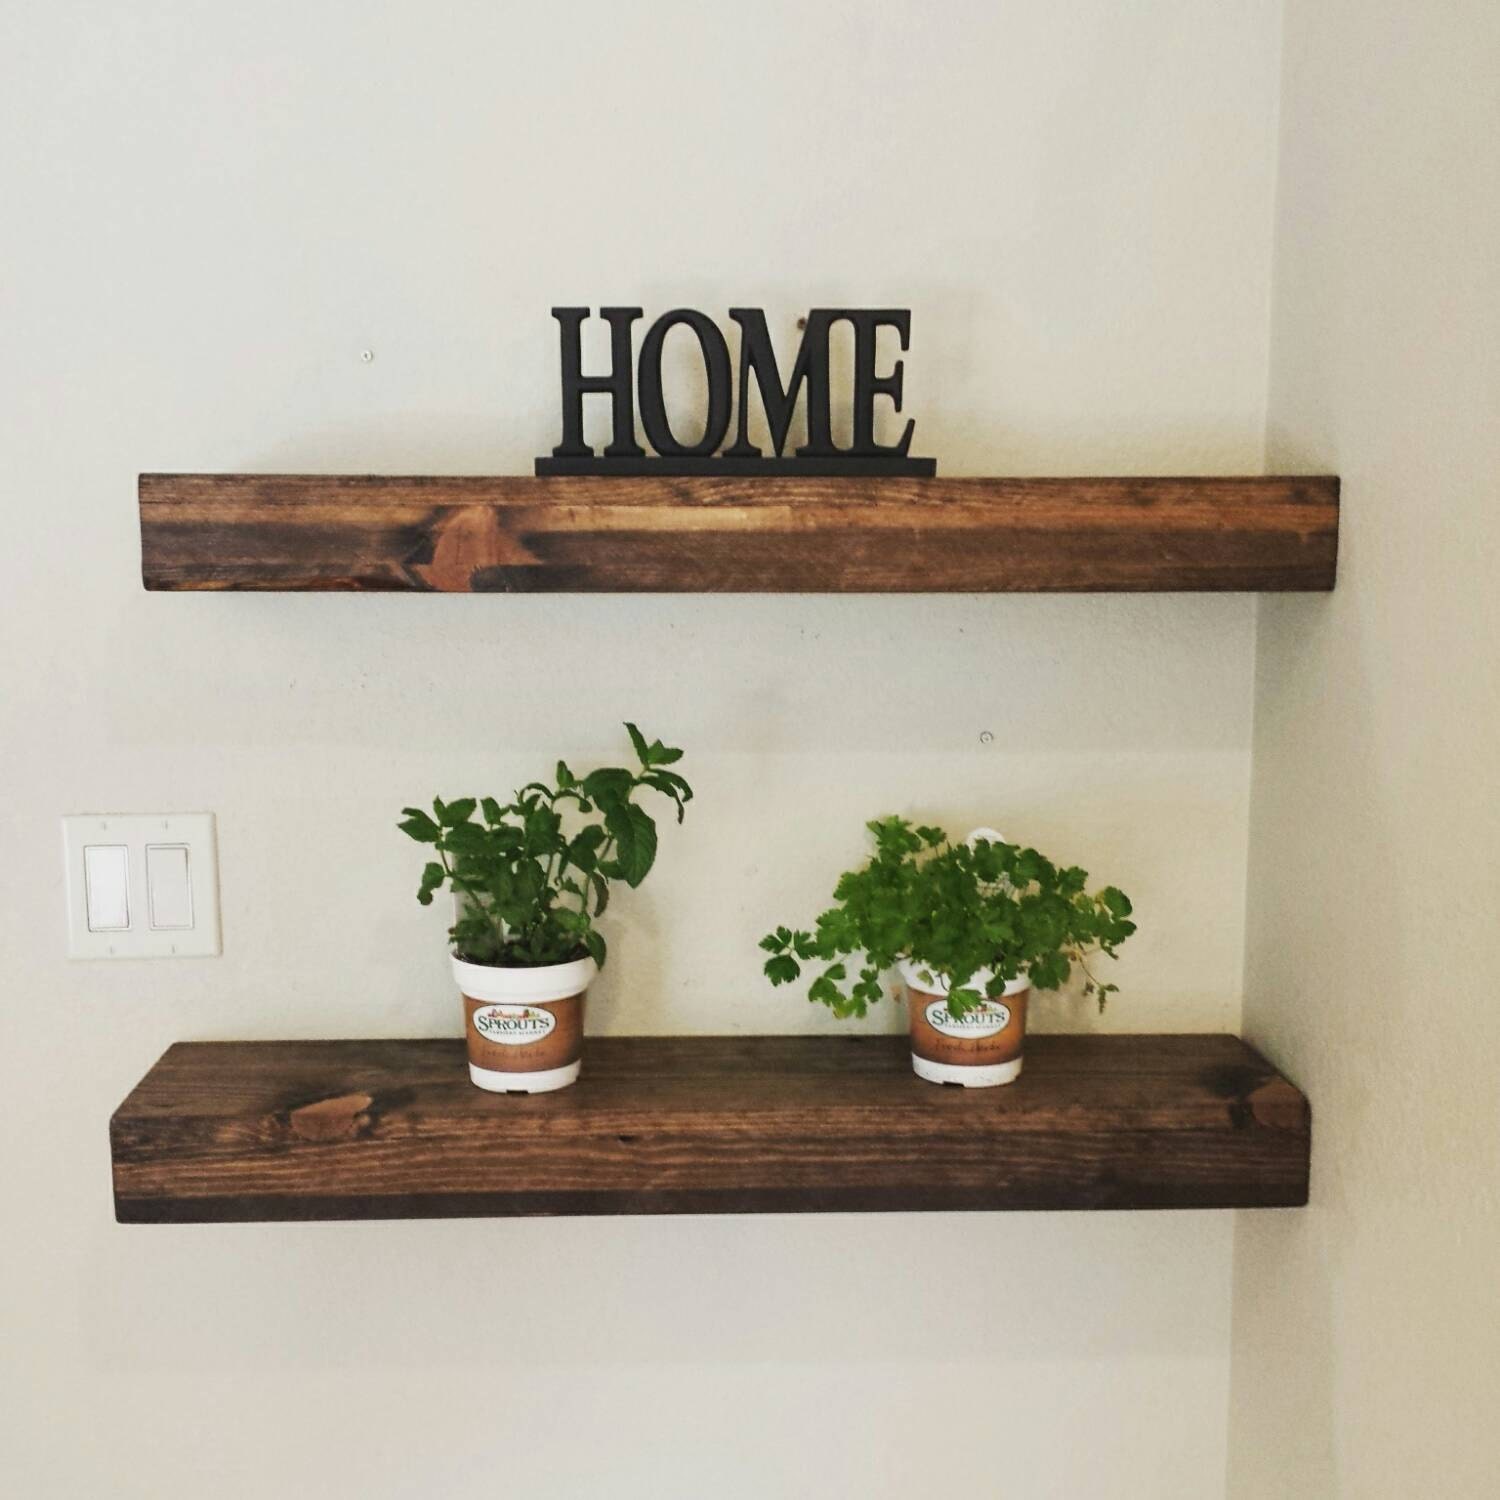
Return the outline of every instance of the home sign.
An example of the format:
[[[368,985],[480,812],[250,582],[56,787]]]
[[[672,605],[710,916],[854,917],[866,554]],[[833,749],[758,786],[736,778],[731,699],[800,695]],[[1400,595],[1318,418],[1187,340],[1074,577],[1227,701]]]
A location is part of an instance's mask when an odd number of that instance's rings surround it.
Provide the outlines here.
[[[598,312],[609,328],[610,368],[604,375],[583,373],[582,334],[589,307],[558,307],[551,312],[560,325],[562,437],[550,456],[535,460],[537,475],[713,474],[754,472],[787,474],[932,476],[936,460],[909,456],[915,422],[909,418],[898,442],[886,444],[875,441],[876,401],[885,398],[901,412],[904,364],[898,358],[888,374],[876,373],[877,334],[882,327],[896,330],[903,353],[909,347],[909,309],[814,308],[802,321],[802,341],[785,381],[778,365],[763,308],[729,308],[728,316],[740,329],[737,373],[723,332],[705,313],[687,308],[669,310],[649,325],[635,358],[632,326],[644,315],[639,307],[602,307]],[[663,389],[663,354],[668,333],[681,325],[695,336],[707,379],[707,413],[701,433],[681,433],[668,416]],[[830,373],[830,330],[841,322],[852,327],[854,352],[849,402],[851,443],[836,447],[833,436],[834,395]],[[598,455],[584,438],[584,399],[609,397],[613,437]],[[774,453],[768,456],[749,438],[748,423],[752,379],[759,393]],[[786,455],[794,412],[800,398],[805,402],[806,441]],[[653,452],[649,455],[636,438],[637,406],[642,431]]]

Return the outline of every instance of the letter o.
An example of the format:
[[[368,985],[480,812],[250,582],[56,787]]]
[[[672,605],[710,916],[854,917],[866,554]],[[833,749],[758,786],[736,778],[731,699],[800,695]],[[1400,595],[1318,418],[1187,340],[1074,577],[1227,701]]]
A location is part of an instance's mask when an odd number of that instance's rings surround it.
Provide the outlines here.
[[[677,308],[664,314],[650,327],[641,347],[638,370],[638,394],[642,428],[653,449],[664,457],[705,457],[716,452],[728,429],[731,404],[731,367],[727,344],[720,330],[707,316],[693,309]],[[708,412],[702,440],[692,445],[681,444],[673,434],[666,415],[662,383],[662,356],[666,334],[679,323],[690,327],[696,335],[704,360],[708,385]]]

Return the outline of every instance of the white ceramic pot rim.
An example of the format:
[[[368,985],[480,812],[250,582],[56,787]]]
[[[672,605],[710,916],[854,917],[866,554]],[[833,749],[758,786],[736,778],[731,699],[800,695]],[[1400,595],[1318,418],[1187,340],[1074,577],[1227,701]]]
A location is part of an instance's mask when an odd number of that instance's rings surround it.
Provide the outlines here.
[[[924,993],[946,996],[950,993],[951,983],[944,977],[933,973],[921,964],[905,958],[899,965],[899,972],[907,985]],[[1029,976],[1023,973],[1016,978],[1007,982],[1003,991],[1004,997],[1012,996],[1030,988]],[[995,972],[991,969],[980,969],[971,979],[968,986],[982,992]]]
[[[471,999],[494,1003],[545,1003],[569,998],[585,991],[598,974],[598,966],[591,956],[566,963],[534,967],[503,967],[469,963],[450,955],[454,977],[462,993]]]

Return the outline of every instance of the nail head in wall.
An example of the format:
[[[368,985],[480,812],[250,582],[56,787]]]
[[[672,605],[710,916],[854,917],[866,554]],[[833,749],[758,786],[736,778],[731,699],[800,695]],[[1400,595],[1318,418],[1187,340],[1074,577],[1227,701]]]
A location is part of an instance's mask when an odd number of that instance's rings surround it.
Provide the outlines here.
[[[373,362],[374,356],[374,350],[366,348],[362,351],[360,357],[362,361],[367,364]]]

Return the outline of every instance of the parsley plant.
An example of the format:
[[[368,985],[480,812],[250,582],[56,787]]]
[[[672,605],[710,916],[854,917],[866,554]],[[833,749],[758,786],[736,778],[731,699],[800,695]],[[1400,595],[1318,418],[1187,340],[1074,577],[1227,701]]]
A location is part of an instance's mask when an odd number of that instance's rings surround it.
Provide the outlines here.
[[[825,965],[808,987],[808,1000],[827,1005],[838,1017],[861,1016],[882,995],[881,974],[903,958],[950,982],[949,1012],[957,1018],[1025,972],[1036,989],[1054,990],[1067,981],[1075,963],[1084,972],[1084,993],[1097,996],[1100,1009],[1117,986],[1099,982],[1088,969],[1088,957],[1098,951],[1115,958],[1117,946],[1135,931],[1129,898],[1112,885],[1090,895],[1084,869],[1060,868],[1032,848],[978,838],[973,844],[951,841],[942,829],[891,817],[869,822],[877,850],[867,864],[838,878],[832,906],[818,917],[813,932],[780,927],[761,940],[765,972],[774,986],[798,980],[805,962]],[[982,994],[971,982],[983,970],[992,971]],[[845,959],[860,954],[854,978]]]

